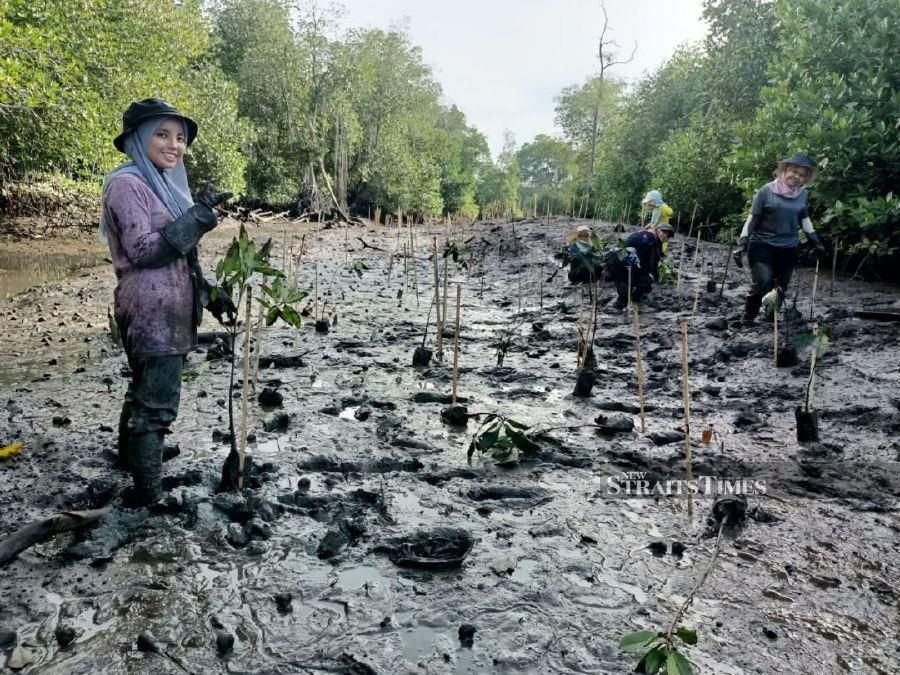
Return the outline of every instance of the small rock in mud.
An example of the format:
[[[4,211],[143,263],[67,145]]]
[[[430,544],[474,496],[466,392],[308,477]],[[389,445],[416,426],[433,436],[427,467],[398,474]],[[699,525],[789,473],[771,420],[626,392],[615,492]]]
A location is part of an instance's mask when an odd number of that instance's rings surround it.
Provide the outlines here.
[[[267,417],[263,421],[263,427],[266,432],[284,431],[289,427],[290,421],[289,415],[284,412],[277,412]]]
[[[137,641],[137,647],[139,651],[149,653],[160,653],[160,649],[158,645],[157,641],[153,635],[148,629],[139,634]]]
[[[235,636],[230,632],[223,630],[216,630],[216,648],[219,655],[224,656],[233,650],[235,640]]]
[[[651,552],[654,556],[661,557],[666,554],[667,550],[667,545],[665,541],[658,540],[656,541],[652,541],[647,547]]]
[[[596,407],[601,410],[615,412],[623,412],[633,414],[640,414],[640,406],[629,402],[610,400],[597,402]],[[644,412],[650,412],[656,409],[656,407],[652,405],[644,405]]]
[[[416,403],[429,403],[452,404],[452,395],[442,394],[425,391],[420,391],[412,395],[411,400]],[[467,398],[458,396],[456,400],[460,403],[464,403],[468,400]]]
[[[34,662],[34,656],[31,650],[22,646],[16,646],[13,650],[6,664],[11,670],[19,670],[24,668]]]
[[[634,428],[634,422],[632,418],[621,416],[608,416],[600,415],[594,420],[599,426],[598,432],[603,435],[609,436],[621,433],[631,433]]]
[[[458,635],[461,647],[472,649],[473,646],[474,636],[478,629],[474,625],[468,624],[461,624],[458,630]]]
[[[278,612],[282,614],[292,613],[293,611],[292,603],[293,597],[291,593],[285,592],[276,594],[274,598]]]
[[[358,407],[354,414],[354,418],[359,421],[365,421],[371,416],[372,412],[372,408],[365,405]]]
[[[353,544],[365,533],[365,526],[360,522],[356,522],[344,517],[338,525],[329,529],[326,534],[320,542],[316,552],[318,558],[325,560],[332,558],[342,551],[346,547]]]
[[[763,418],[758,414],[749,410],[744,410],[736,413],[733,423],[736,428],[745,428],[761,426],[764,422]]]
[[[283,395],[275,389],[270,387],[265,387],[260,393],[258,397],[258,401],[262,406],[271,407],[280,407],[283,403]]]
[[[54,633],[57,642],[61,648],[65,648],[84,632],[71,626],[58,625]]]
[[[54,416],[52,419],[53,426],[61,427],[62,426],[67,426],[71,424],[71,419],[67,416]]]
[[[705,327],[710,330],[717,331],[725,331],[728,327],[727,319],[719,317],[721,318],[716,318],[709,321],[705,324]]]
[[[777,640],[778,636],[777,632],[773,629],[767,626],[762,628],[763,635],[767,638],[771,640]]]
[[[238,523],[230,523],[227,528],[226,535],[225,537],[229,544],[230,544],[236,548],[243,548],[250,542],[250,538],[242,525]]]
[[[716,497],[711,509],[711,521],[717,525],[723,523],[727,527],[732,526],[736,526],[742,523],[746,515],[747,503],[746,497],[742,495],[720,495]]]
[[[659,446],[679,442],[684,440],[684,434],[678,431],[672,430],[666,430],[668,431],[654,432],[648,435],[655,445]]]
[[[514,572],[518,561],[512,557],[504,556],[494,560],[491,564],[491,568],[494,573],[501,576],[510,575]]]
[[[671,545],[671,554],[676,557],[680,558],[686,550],[686,546],[683,542],[677,541],[673,541]]]

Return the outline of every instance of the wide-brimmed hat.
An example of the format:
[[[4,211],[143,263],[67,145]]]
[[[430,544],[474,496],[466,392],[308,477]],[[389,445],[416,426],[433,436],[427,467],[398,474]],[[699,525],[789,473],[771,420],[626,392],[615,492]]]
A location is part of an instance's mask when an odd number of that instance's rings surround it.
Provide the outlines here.
[[[782,166],[789,164],[805,168],[812,172],[816,171],[816,167],[810,156],[804,153],[795,153],[790,157],[781,161],[779,164]]]
[[[675,237],[675,228],[671,224],[667,223],[657,224],[656,228],[660,230],[668,233],[670,237]]]
[[[198,129],[196,122],[181,113],[173,106],[159,99],[153,98],[148,98],[130,104],[122,118],[122,132],[113,140],[113,144],[120,152],[124,152],[124,140],[131,133],[136,130],[140,123],[150,118],[160,116],[174,117],[183,120],[187,130],[187,146],[191,145],[197,135]]]
[[[664,203],[663,197],[660,191],[656,190],[650,190],[645,196],[642,201],[643,204],[652,203],[656,205],[660,205]]]

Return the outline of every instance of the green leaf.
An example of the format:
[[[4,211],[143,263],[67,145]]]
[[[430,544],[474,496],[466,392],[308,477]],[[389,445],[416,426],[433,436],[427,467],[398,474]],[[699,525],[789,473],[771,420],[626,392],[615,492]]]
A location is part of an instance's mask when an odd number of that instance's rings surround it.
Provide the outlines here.
[[[665,663],[666,659],[666,653],[661,647],[657,646],[648,651],[639,662],[635,669],[635,672],[645,673],[647,675],[656,675]]]
[[[633,653],[639,651],[659,637],[659,632],[643,630],[631,633],[621,638],[619,642],[619,648],[624,651]]]
[[[696,645],[698,640],[697,634],[696,630],[684,627],[677,627],[676,634],[686,645]]]
[[[692,667],[685,657],[672,648],[668,653],[666,661],[666,671],[667,675],[693,675]]]
[[[281,310],[276,306],[272,306],[274,307],[270,307],[266,315],[266,326],[272,326],[277,320],[281,315]]]
[[[483,452],[492,447],[497,441],[499,437],[499,427],[484,433],[477,439],[477,449]]]
[[[302,324],[302,320],[300,315],[295,308],[289,305],[284,305],[281,311],[282,319],[291,326],[298,329]]]
[[[507,425],[505,432],[515,446],[520,450],[527,455],[532,455],[540,451],[540,446],[526,436],[522,433]]]
[[[513,419],[507,419],[505,423],[510,426],[516,429],[523,430],[523,431],[529,428],[528,425],[526,425]]]

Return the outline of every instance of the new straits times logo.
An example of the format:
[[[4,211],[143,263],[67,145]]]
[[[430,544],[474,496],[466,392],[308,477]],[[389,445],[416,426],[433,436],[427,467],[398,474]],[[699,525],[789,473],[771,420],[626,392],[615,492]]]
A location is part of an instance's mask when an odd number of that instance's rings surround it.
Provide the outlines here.
[[[688,495],[707,495],[711,496],[728,495],[738,495],[749,496],[766,494],[766,481],[745,477],[698,476],[690,480],[682,479],[661,479],[647,472],[634,471],[608,476],[606,480],[606,495],[614,497],[674,497]]]

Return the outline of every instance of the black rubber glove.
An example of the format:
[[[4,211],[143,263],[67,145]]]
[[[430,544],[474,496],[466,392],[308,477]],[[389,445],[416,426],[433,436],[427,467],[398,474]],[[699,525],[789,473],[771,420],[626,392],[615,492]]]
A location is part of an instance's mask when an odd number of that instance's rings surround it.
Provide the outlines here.
[[[738,249],[733,252],[733,258],[738,268],[743,268],[743,256],[747,253],[749,246],[749,242],[748,237],[744,236],[739,238],[738,243]]]
[[[205,307],[216,319],[222,326],[234,326],[237,315],[237,309],[232,300],[225,291],[220,287],[216,288],[204,280],[206,287],[206,296],[208,300]],[[213,299],[213,290],[216,290],[215,297]]]
[[[815,247],[816,255],[819,256],[823,255],[825,252],[825,247],[819,235],[815,232],[810,232],[812,233],[807,233],[807,238],[813,245]]]
[[[202,204],[212,209],[229,200],[233,195],[229,192],[218,192],[216,187],[213,183],[208,182],[200,193],[195,197],[195,202]]]
[[[202,237],[205,233],[215,228],[218,223],[217,215],[211,208],[202,203],[196,203],[183,215],[177,218],[164,227],[161,234],[172,247],[182,255],[186,255],[195,248]]]

